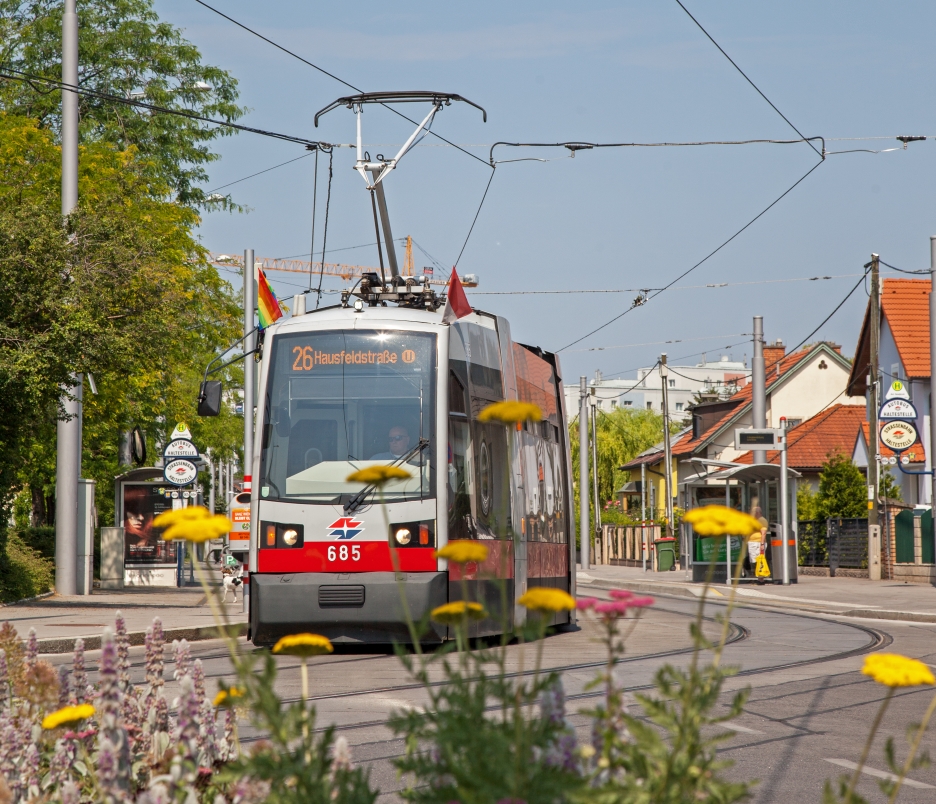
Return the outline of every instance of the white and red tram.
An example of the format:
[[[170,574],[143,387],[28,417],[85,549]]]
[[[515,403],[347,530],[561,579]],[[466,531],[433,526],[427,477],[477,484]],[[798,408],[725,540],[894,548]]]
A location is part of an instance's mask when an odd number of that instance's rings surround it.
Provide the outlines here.
[[[435,607],[467,595],[484,603],[491,617],[473,625],[472,637],[499,632],[502,624],[502,584],[507,584],[508,623],[523,614],[513,601],[532,585],[574,591],[575,547],[569,446],[561,375],[557,356],[512,341],[507,319],[477,311],[448,326],[427,281],[396,277],[389,286],[370,274],[339,305],[283,320],[266,330],[261,364],[251,506],[249,634],[254,644],[269,644],[286,634],[312,630],[338,642],[384,642],[409,640],[390,551],[396,551],[409,609],[416,620]],[[478,413],[492,402],[517,399],[539,405],[544,420],[510,428],[478,421]],[[464,579],[433,552],[452,540],[481,540],[491,549],[484,565],[466,564]],[[409,480],[390,482],[381,491],[345,480],[356,469],[380,463],[402,465],[412,473]],[[438,624],[429,639],[443,640],[450,635]],[[568,623],[569,612],[555,616],[555,624]]]

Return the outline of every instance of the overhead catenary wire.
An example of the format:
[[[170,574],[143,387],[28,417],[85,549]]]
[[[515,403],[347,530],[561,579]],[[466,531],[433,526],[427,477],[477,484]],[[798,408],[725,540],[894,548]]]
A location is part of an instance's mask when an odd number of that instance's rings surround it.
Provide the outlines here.
[[[308,60],[255,30],[210,5],[202,0],[194,0],[200,5],[226,19],[239,27],[312,68],[353,90],[360,94],[363,90]],[[483,164],[487,164],[482,158],[473,154],[442,136],[434,132],[428,132],[448,145],[457,149]],[[417,126],[417,122],[393,107],[386,104],[380,104],[402,118]]]
[[[209,196],[210,195],[220,190],[248,180],[260,175],[267,173],[297,161],[304,159],[312,155],[312,151],[299,156],[252,174],[228,183],[208,191]],[[314,152],[317,158],[318,149],[316,148]]]
[[[748,335],[751,333],[735,333],[735,334],[678,339],[674,339],[663,341],[616,345],[604,347],[594,347],[582,349],[568,350],[571,352],[601,351],[657,345],[662,345],[707,340],[712,340],[730,337],[736,337],[744,335]]]
[[[473,219],[471,226],[460,251],[453,267],[457,268],[463,253],[472,233],[481,210],[483,206],[496,171],[493,167],[487,183],[483,196]]]
[[[31,86],[33,81],[47,84],[57,89],[67,90],[77,94],[119,104],[148,110],[157,113],[182,117],[213,125],[256,134],[267,137],[312,147],[326,146],[329,144],[304,138],[207,117],[193,112],[161,106],[142,101],[101,92],[76,85],[71,85],[55,79],[35,75],[4,66],[0,70],[0,78],[26,83]]]
[[[821,160],[816,163],[802,176],[773,201],[727,239],[695,264],[675,278],[668,284],[649,297],[640,297],[640,301],[616,316],[582,336],[555,351],[561,352],[593,335],[672,287],[680,280],[699,267],[729,244],[758,220],[790,193],[819,167],[824,162]]]
[[[922,275],[930,273],[930,269],[911,270],[901,269],[887,263],[882,260],[879,260],[880,265],[883,265],[891,269],[900,273],[914,275]]]
[[[823,156],[802,133],[759,88],[727,53],[686,7],[681,0],[675,0],[678,5],[712,43],[742,76],[770,106],[802,139],[807,141],[811,148],[821,157]]]

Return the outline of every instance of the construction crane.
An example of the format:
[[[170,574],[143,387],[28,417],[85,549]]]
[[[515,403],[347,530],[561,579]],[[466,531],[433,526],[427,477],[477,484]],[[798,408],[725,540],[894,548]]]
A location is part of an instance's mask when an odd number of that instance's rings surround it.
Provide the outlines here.
[[[314,262],[295,259],[283,259],[255,257],[255,265],[266,271],[288,272],[339,277],[346,281],[359,278],[366,273],[380,273],[379,269],[371,267],[331,263]],[[243,267],[243,257],[239,255],[209,253],[209,262],[224,267]],[[411,237],[407,235],[402,273],[404,277],[415,276],[414,263]],[[479,283],[474,275],[467,274],[460,279],[465,287],[475,287]],[[448,285],[448,278],[440,277],[429,280],[432,285]]]

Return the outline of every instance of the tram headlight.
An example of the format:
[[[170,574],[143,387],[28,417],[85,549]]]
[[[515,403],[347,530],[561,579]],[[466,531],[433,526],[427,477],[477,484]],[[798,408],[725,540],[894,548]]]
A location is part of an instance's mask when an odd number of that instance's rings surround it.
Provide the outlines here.
[[[293,546],[297,543],[299,536],[298,532],[292,528],[288,528],[283,533],[283,540],[285,544],[289,546]]]
[[[304,547],[304,527],[300,524],[284,524],[264,521],[260,523],[261,541],[260,548],[297,549]]]
[[[433,547],[435,543],[435,521],[414,521],[391,524],[391,531],[395,545],[400,548]]]
[[[359,313],[363,311],[364,307],[364,302],[359,299],[355,301],[353,306],[355,311]]]
[[[395,532],[395,539],[398,544],[403,545],[409,544],[412,538],[412,534],[410,529],[406,527],[400,527]]]

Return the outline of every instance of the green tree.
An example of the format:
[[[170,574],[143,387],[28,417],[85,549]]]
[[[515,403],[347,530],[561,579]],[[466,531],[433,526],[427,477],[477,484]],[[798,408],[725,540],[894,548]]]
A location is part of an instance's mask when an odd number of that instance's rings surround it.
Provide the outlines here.
[[[620,407],[610,412],[599,411],[597,426],[599,498],[602,505],[613,498],[617,489],[630,479],[630,473],[622,471],[618,468],[663,439],[663,420],[661,415],[647,410],[634,410]],[[577,418],[569,424],[570,441],[572,453],[572,468],[575,491],[576,513],[579,509],[579,457],[578,422]],[[595,522],[593,501],[589,499],[590,521]],[[673,423],[671,427],[671,433],[678,432],[681,425]]]
[[[68,384],[71,372],[94,372],[100,395],[85,397],[83,474],[98,480],[99,521],[106,524],[113,510],[111,481],[116,473],[119,432],[139,423],[155,442],[180,418],[190,422],[199,445],[230,456],[237,444],[240,421],[229,412],[208,424],[194,420],[195,397],[203,368],[220,347],[236,339],[239,328],[239,306],[230,287],[205,260],[205,252],[192,235],[199,218],[191,208],[166,201],[168,187],[155,176],[150,162],[140,159],[133,148],[120,152],[105,144],[91,143],[81,148],[78,209],[64,222],[57,209],[60,153],[49,132],[33,121],[0,113],[0,304],[0,510],[7,506],[17,485],[29,486],[34,498],[49,498],[54,479],[56,423],[62,386]]]
[[[808,483],[801,483],[797,490],[797,519],[801,521],[814,520],[820,518],[818,503],[818,495]]]
[[[840,517],[867,517],[867,487],[865,478],[860,469],[847,457],[840,452],[829,455],[820,473],[819,490],[816,501],[819,518]]]
[[[167,108],[233,121],[247,110],[237,105],[237,82],[228,72],[202,63],[200,52],[173,26],[159,20],[151,0],[82,0],[78,5],[79,31],[79,85],[95,92],[140,100]],[[174,115],[162,114],[82,95],[79,101],[81,142],[108,143],[123,152],[133,145],[176,200],[183,205],[204,205],[207,201],[204,191],[197,186],[208,178],[203,166],[219,158],[211,149],[211,141],[234,131]],[[36,76],[61,80],[62,0],[0,0],[0,64]],[[41,128],[60,131],[61,93],[34,82],[4,80],[0,84],[0,110],[37,120]],[[232,207],[229,198],[208,203],[212,206]]]

